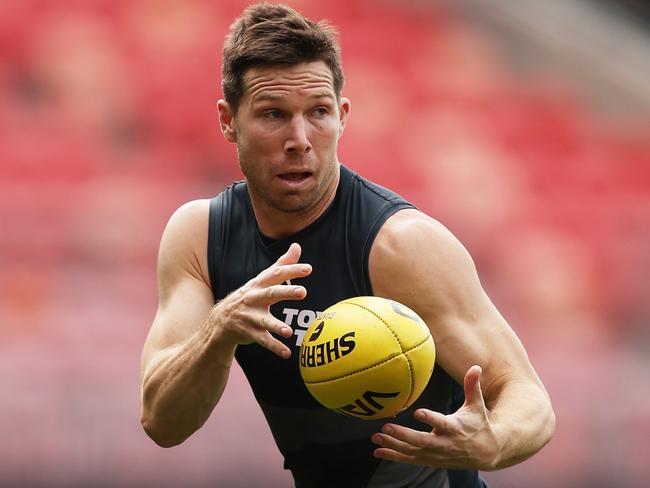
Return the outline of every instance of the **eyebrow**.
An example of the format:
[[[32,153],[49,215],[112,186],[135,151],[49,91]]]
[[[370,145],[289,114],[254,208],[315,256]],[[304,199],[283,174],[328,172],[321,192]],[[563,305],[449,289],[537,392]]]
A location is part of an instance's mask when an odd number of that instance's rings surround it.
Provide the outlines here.
[[[323,91],[312,94],[307,98],[335,98],[331,92],[329,91]]]

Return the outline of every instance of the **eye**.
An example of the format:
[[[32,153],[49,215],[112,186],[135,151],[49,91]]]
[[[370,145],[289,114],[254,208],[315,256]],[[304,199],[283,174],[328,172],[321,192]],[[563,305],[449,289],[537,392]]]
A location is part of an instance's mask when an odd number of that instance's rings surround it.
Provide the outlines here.
[[[282,115],[280,111],[275,109],[270,109],[272,110],[266,110],[263,114],[264,117],[269,119],[273,119],[273,120],[281,118]]]
[[[319,117],[323,117],[327,115],[329,112],[328,108],[324,106],[318,106],[320,107],[316,107],[313,112],[315,116]]]

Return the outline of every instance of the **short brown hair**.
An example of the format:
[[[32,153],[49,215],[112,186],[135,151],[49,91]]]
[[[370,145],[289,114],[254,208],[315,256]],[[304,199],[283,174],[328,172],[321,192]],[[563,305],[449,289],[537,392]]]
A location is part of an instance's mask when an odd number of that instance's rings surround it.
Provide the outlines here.
[[[225,100],[236,113],[244,92],[243,79],[246,71],[252,67],[282,65],[289,66],[307,62],[324,61],[332,72],[335,95],[340,97],[344,81],[340,58],[340,50],[335,29],[324,21],[315,23],[288,6],[259,3],[248,6],[239,18],[234,21],[225,40],[223,51],[222,86]]]

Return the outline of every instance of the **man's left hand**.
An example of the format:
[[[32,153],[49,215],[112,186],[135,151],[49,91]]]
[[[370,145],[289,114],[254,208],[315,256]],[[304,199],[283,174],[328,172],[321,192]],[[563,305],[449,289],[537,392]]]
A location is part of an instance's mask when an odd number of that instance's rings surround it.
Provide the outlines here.
[[[414,414],[415,419],[427,424],[433,429],[429,432],[424,432],[389,423],[384,425],[381,432],[372,435],[372,441],[380,446],[374,452],[374,457],[405,463],[452,469],[479,469],[488,470],[495,465],[499,448],[496,435],[488,417],[488,410],[484,401],[480,385],[481,366],[472,366],[465,375],[464,382],[465,401],[462,407],[453,414],[446,415],[426,409],[417,409]]]

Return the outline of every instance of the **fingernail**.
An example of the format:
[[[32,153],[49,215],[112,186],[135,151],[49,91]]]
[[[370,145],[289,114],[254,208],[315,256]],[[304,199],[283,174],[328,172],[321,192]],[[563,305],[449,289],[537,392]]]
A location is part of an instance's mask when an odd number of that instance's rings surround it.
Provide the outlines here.
[[[290,334],[292,331],[293,330],[289,327],[283,327],[282,330],[283,333],[286,334]]]
[[[310,270],[310,266],[308,265],[302,265],[300,269],[302,271],[300,272],[306,273]]]
[[[382,429],[383,432],[390,435],[393,433],[393,430],[391,426],[389,425],[384,425],[384,427]]]
[[[294,294],[297,296],[301,295],[303,290],[303,288],[301,287],[296,287],[294,290]]]

